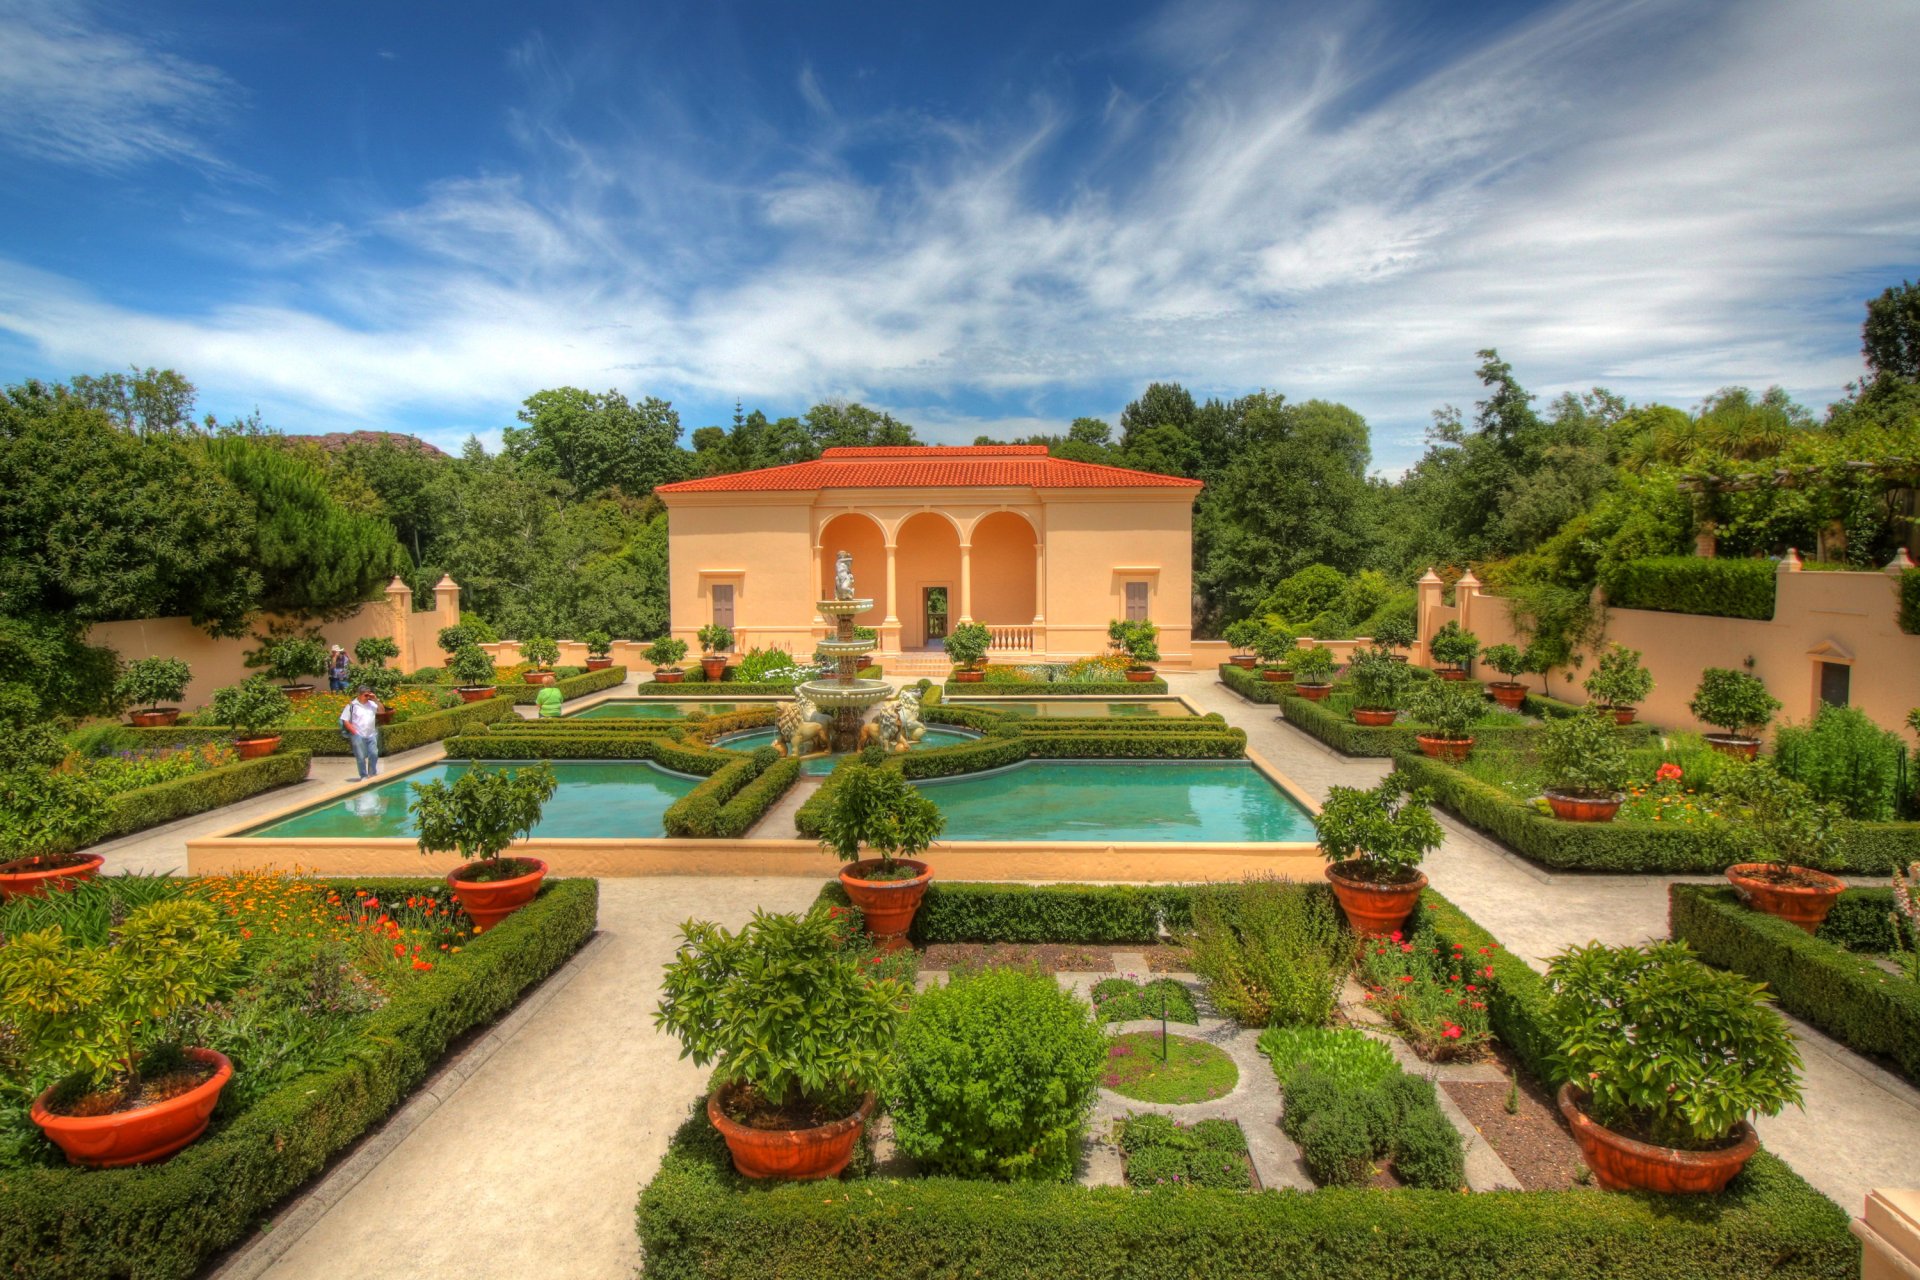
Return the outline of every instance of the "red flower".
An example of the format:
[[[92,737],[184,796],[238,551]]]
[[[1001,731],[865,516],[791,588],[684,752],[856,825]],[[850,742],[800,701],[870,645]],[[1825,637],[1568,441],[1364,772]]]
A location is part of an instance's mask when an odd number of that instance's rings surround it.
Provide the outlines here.
[[[1449,1039],[1458,1039],[1462,1033],[1462,1028],[1456,1025],[1449,1023],[1444,1028],[1443,1035]]]
[[[1398,942],[1402,941],[1403,935],[1401,931],[1396,930],[1391,933],[1390,938],[1391,941]]]
[[[1399,976],[1399,980],[1404,983],[1412,983],[1414,980],[1414,976],[1409,974],[1404,974]]]
[[[1683,769],[1676,764],[1669,762],[1661,765],[1656,772],[1656,780],[1660,782],[1677,781],[1683,777]]]

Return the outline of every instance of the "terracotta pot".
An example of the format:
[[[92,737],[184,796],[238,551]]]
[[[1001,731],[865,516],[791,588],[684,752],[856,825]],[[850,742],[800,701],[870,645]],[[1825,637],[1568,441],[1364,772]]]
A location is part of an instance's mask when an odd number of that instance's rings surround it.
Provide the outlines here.
[[[662,669],[654,672],[653,678],[656,683],[674,684],[681,683],[683,679],[683,672],[679,670]]]
[[[74,1117],[56,1115],[45,1108],[53,1086],[40,1096],[31,1107],[30,1118],[64,1152],[71,1163],[97,1168],[116,1167],[150,1163],[166,1158],[192,1143],[204,1132],[221,1093],[233,1074],[231,1060],[210,1049],[190,1048],[184,1051],[189,1058],[215,1066],[215,1073],[199,1086],[159,1103],[129,1111],[100,1116]]]
[[[1156,674],[1155,669],[1149,668],[1136,669],[1130,668],[1125,671],[1125,677],[1128,682],[1143,683],[1153,680]]]
[[[1254,667],[1256,660],[1255,656],[1251,655],[1236,655],[1231,658],[1232,663],[1236,666],[1242,669],[1250,669]]]
[[[898,949],[906,944],[906,935],[933,875],[927,863],[911,859],[895,859],[896,863],[913,869],[916,874],[908,880],[876,881],[862,878],[857,872],[880,865],[876,861],[857,862],[840,869],[839,881],[853,903],[863,914],[867,933],[889,951]]]
[[[952,679],[960,683],[981,683],[984,679],[984,671],[963,669],[953,672]]]
[[[1613,715],[1617,725],[1624,726],[1634,724],[1636,717],[1636,708],[1630,706],[1624,707],[1607,705],[1603,708]]]
[[[271,754],[277,750],[282,740],[279,734],[264,737],[236,739],[234,745],[240,759],[251,759],[260,758]]]
[[[867,1093],[853,1116],[808,1129],[764,1130],[741,1125],[727,1117],[719,1104],[723,1091],[716,1091],[708,1097],[707,1112],[710,1122],[725,1140],[737,1171],[746,1178],[765,1179],[814,1180],[834,1177],[843,1171],[875,1105],[875,1094]]]
[[[1612,821],[1625,799],[1619,795],[1603,798],[1597,798],[1546,789],[1544,794],[1556,818],[1571,822],[1599,823]]]
[[[534,862],[538,870],[506,880],[483,882],[465,881],[458,877],[473,864],[457,868],[445,878],[455,897],[480,930],[490,929],[534,898],[548,869],[547,864],[539,859],[522,857],[521,861]]]
[[[1354,708],[1351,713],[1354,722],[1358,725],[1369,727],[1386,727],[1394,724],[1399,714],[1397,710],[1381,710]]]
[[[129,713],[132,726],[142,728],[155,728],[173,726],[179,717],[179,708],[155,708]]]
[[[38,857],[16,859],[0,864],[0,902],[22,897],[45,897],[50,888],[56,891],[67,891],[74,883],[93,878],[105,863],[101,855],[81,855],[84,861],[61,866],[42,865],[46,860]]]
[[[455,689],[464,702],[471,703],[485,700],[495,695],[495,686],[477,687],[462,687]]]
[[[1717,751],[1739,759],[1752,760],[1757,757],[1761,745],[1760,740],[1736,735],[1708,734],[1703,736],[1710,747]]]
[[[1417,904],[1420,892],[1429,882],[1424,873],[1415,872],[1413,879],[1402,884],[1380,884],[1369,880],[1354,878],[1343,870],[1350,863],[1340,863],[1327,866],[1326,874],[1335,895],[1353,928],[1365,935],[1388,935],[1401,928]]]
[[[557,683],[557,676],[551,671],[534,670],[524,673],[522,682],[534,686],[549,686]]]
[[[727,657],[723,654],[717,655],[704,655],[701,660],[704,678],[710,682],[719,681],[723,678],[727,664]]]
[[[1316,702],[1323,700],[1330,694],[1333,686],[1329,683],[1322,684],[1314,683],[1295,683],[1295,691],[1298,696]]]
[[[291,702],[300,702],[309,697],[314,692],[314,686],[310,684],[286,685],[282,691]]]
[[[1586,1095],[1568,1082],[1560,1087],[1557,1101],[1587,1164],[1603,1187],[1614,1190],[1645,1190],[1668,1194],[1708,1194],[1721,1192],[1759,1148],[1758,1133],[1744,1120],[1733,1130],[1738,1140],[1728,1147],[1710,1151],[1685,1151],[1641,1142],[1616,1133],[1589,1118],[1581,1108]]]
[[[611,657],[588,657],[585,661],[585,666],[588,671],[596,671],[608,669],[613,665]]]
[[[1818,887],[1776,884],[1756,877],[1755,873],[1773,870],[1769,863],[1735,864],[1727,868],[1725,874],[1740,896],[1751,908],[1782,918],[1811,934],[1817,930],[1846,886],[1840,878],[1807,868],[1791,866],[1786,870],[1821,881]]]
[[[1440,668],[1436,673],[1440,678],[1448,680],[1459,681],[1467,679],[1464,668]]]
[[[1422,753],[1430,757],[1444,761],[1458,761],[1466,759],[1475,741],[1470,737],[1463,739],[1448,739],[1416,734],[1416,740]]]
[[[1518,682],[1501,681],[1491,683],[1485,686],[1487,690],[1501,706],[1514,710],[1520,709],[1527,695],[1526,687]]]
[[[381,726],[386,726],[392,724],[394,712],[384,706],[375,712],[376,725]]]
[[[1270,682],[1283,683],[1292,683],[1294,674],[1289,670],[1272,668],[1267,668],[1262,671],[1263,679]]]

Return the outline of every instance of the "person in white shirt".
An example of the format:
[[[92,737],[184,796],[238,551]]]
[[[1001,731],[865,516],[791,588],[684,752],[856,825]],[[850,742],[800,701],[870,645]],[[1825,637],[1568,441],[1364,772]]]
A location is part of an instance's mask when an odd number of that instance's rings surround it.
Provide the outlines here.
[[[348,735],[358,769],[358,776],[363,779],[375,776],[379,773],[379,746],[377,718],[380,707],[370,688],[362,684],[354,698],[343,707],[340,718],[341,727]]]

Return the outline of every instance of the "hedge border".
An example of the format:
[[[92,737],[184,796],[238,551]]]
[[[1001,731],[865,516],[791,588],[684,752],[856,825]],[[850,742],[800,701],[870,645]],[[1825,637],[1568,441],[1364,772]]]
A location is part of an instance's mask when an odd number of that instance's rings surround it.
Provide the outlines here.
[[[89,1172],[66,1168],[0,1172],[0,1274],[31,1280],[101,1280],[132,1275],[155,1280],[186,1280],[214,1255],[251,1233],[274,1206],[321,1171],[330,1159],[396,1108],[428,1075],[457,1037],[506,1013],[529,988],[562,966],[595,931],[599,883],[591,879],[550,880],[537,898],[464,951],[465,964],[428,973],[367,1019],[363,1050],[348,1062],[291,1080],[239,1115],[216,1114],[216,1126],[203,1138],[161,1166]],[[337,886],[404,890],[428,880],[329,880]]]
[[[716,838],[739,838],[772,807],[801,774],[802,760],[781,757],[773,747],[764,747],[729,762],[667,808],[663,817],[665,832],[670,837]]]
[[[410,717],[406,722],[379,727],[380,755],[386,756],[423,746],[514,715],[512,700],[499,696]],[[317,756],[351,756],[351,747],[335,727],[287,727],[277,731],[282,740],[281,750],[301,750]],[[236,730],[225,726],[178,725],[160,728],[125,728],[127,732],[156,743],[181,743],[232,740]]]
[[[731,666],[727,667],[727,676],[718,682],[706,680],[696,663],[684,670],[682,681],[666,684],[651,679],[636,684],[631,696],[714,700],[717,696],[724,701],[724,695],[715,695],[712,690],[719,688],[736,697],[792,697],[795,686],[786,682],[740,681],[729,678],[738,668]],[[856,671],[857,678],[878,679],[881,675],[881,668],[869,666]]]
[[[1746,907],[1730,887],[1677,884],[1669,886],[1669,921],[1672,937],[1687,942],[1704,961],[1769,985],[1783,1010],[1814,1025],[1860,1054],[1880,1057],[1909,1081],[1920,1086],[1920,984],[1892,974],[1838,945],[1823,932],[1812,936],[1784,920]],[[1892,889],[1848,890],[1843,896],[1864,907],[1870,899],[1883,915],[1892,909]]]
[[[1905,569],[1898,578],[1899,601],[1897,619],[1900,630],[1907,634],[1920,635],[1920,567]]]
[[[563,702],[572,700],[622,684],[627,679],[627,667],[620,665],[558,679],[551,687],[519,683],[500,684],[495,686],[497,697],[507,697],[516,705],[534,705],[542,688],[553,687],[560,689]]]
[[[1773,620],[1777,591],[1777,568],[1770,560],[1688,556],[1647,557],[1615,565],[1603,576],[1602,587],[1609,607],[1765,621]]]
[[[960,683],[949,678],[941,686],[945,695],[967,698],[1006,698],[1015,700],[1064,697],[1094,697],[1155,696],[1169,694],[1169,688],[1165,679],[1156,675],[1153,679],[1143,682],[1113,681],[1089,682],[1001,683]]]
[[[108,798],[109,826],[99,841],[114,839],[241,801],[269,790],[306,779],[310,766],[309,752],[281,750],[267,756],[233,763],[186,777],[123,792]]]

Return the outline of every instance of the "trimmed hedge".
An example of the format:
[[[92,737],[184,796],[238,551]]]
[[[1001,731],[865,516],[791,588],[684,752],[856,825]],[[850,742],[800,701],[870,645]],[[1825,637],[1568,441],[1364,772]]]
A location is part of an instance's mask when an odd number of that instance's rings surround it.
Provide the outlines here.
[[[186,1280],[219,1252],[253,1232],[275,1205],[325,1168],[328,1162],[401,1104],[461,1034],[499,1018],[532,986],[556,970],[592,935],[596,924],[598,883],[589,879],[550,880],[537,899],[464,949],[461,965],[435,968],[367,1018],[361,1048],[344,1063],[293,1079],[236,1116],[222,1107],[207,1135],[162,1165],[90,1172],[65,1167],[0,1173],[0,1274],[31,1280],[96,1280],[131,1276],[151,1280]],[[425,881],[342,881],[338,885],[398,889]]]
[[[1308,699],[1288,694],[1278,700],[1286,721],[1345,755],[1356,757],[1386,757],[1418,750],[1419,729],[1410,722],[1381,727],[1356,725],[1348,716]],[[1539,724],[1477,726],[1472,731],[1477,747],[1519,747],[1543,730]],[[1558,718],[1576,709],[1572,705],[1529,694],[1522,710],[1549,718]],[[1629,746],[1640,746],[1652,740],[1652,728],[1639,722],[1616,729]]]
[[[1677,884],[1669,886],[1669,920],[1672,937],[1689,943],[1704,961],[1769,985],[1783,1010],[1821,1029],[1859,1053],[1883,1057],[1906,1079],[1920,1085],[1920,983],[1887,972],[1871,960],[1849,952],[1822,934],[1810,935],[1784,920],[1746,907],[1730,887]],[[1892,890],[1848,890],[1857,905],[1877,908],[1883,917],[1892,907]]]
[[[1397,766],[1419,785],[1432,788],[1436,802],[1463,821],[1492,836],[1530,860],[1550,869],[1673,874],[1714,873],[1745,857],[1744,850],[1730,849],[1708,832],[1687,827],[1646,824],[1568,822],[1553,818],[1454,767],[1420,755],[1403,753],[1394,757]],[[1852,873],[1886,873],[1920,858],[1920,823],[1849,823],[1838,860],[1819,863],[1819,869]]]
[[[564,702],[620,685],[627,679],[627,668],[620,664],[605,669],[559,678],[552,687],[559,688]],[[543,686],[519,683],[504,683],[496,686],[496,696],[509,698],[516,705],[534,705]]]
[[[454,736],[506,718],[514,718],[513,701],[503,695],[415,716],[401,723],[379,727],[380,755],[391,755]],[[321,727],[286,727],[277,731],[282,740],[281,749],[301,751],[320,756],[351,756],[351,746],[335,726]],[[162,728],[129,729],[125,730],[155,744],[232,740],[235,732],[231,727],[181,725]]]
[[[784,758],[771,746],[738,756],[668,808],[663,817],[666,834],[673,837],[739,838],[760,818],[800,776],[802,761]]]
[[[107,805],[109,815],[108,826],[99,839],[103,841],[232,804],[271,789],[303,780],[309,772],[310,753],[283,749],[268,756],[227,765],[182,778],[122,792],[109,798]]]
[[[1090,682],[976,683],[963,683],[948,679],[942,686],[945,696],[968,698],[1007,698],[1017,700],[1064,697],[1111,697],[1165,695],[1169,690],[1165,679],[1157,676],[1145,682],[1111,681]]]
[[[1193,890],[1187,886],[1085,885],[1040,885],[935,881],[929,885],[912,925],[910,939],[917,945],[948,942],[989,942],[1150,945],[1159,942],[1161,926],[1184,927],[1190,920],[1189,904]],[[825,883],[815,904],[846,909],[852,906],[838,880]]]
[[[1693,556],[1649,557],[1613,565],[1601,578],[1608,605],[1612,607],[1770,621],[1774,613],[1776,593],[1776,565],[1766,559],[1724,559]]]

